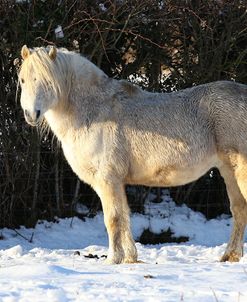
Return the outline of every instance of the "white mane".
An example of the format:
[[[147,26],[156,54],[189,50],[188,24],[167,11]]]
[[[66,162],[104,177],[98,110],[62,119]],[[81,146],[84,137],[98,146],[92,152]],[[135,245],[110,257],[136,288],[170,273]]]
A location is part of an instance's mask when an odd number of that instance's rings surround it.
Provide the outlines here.
[[[65,99],[70,91],[71,84],[74,79],[79,76],[83,76],[83,82],[86,82],[91,79],[100,75],[105,74],[101,70],[84,57],[74,52],[69,51],[64,48],[57,49],[56,61],[51,60],[48,53],[49,52],[49,48],[40,47],[42,48],[35,48],[31,51],[31,55],[27,59],[23,61],[20,72],[20,78],[22,74],[25,79],[30,90],[34,90],[35,86],[35,80],[40,81],[46,89],[53,89],[56,94],[58,98]],[[33,75],[36,75],[34,80]]]

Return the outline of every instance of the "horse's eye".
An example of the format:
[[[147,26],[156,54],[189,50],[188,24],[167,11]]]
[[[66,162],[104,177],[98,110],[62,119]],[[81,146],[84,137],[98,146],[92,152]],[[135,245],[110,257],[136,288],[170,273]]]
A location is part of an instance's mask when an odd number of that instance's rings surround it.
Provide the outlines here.
[[[32,79],[35,81],[36,81],[36,78]]]
[[[25,82],[23,78],[21,78],[21,83],[24,84],[24,82]]]

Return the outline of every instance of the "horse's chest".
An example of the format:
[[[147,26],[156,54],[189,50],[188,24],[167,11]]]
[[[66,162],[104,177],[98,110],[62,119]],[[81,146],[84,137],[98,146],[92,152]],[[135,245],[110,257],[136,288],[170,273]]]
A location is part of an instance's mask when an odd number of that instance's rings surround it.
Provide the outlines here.
[[[67,160],[73,171],[77,174],[80,179],[89,184],[92,184],[94,176],[97,171],[98,167],[98,163],[94,156],[93,155],[92,150],[87,149],[87,144],[83,146],[82,144],[74,144],[70,142],[62,142],[62,146],[64,154]]]

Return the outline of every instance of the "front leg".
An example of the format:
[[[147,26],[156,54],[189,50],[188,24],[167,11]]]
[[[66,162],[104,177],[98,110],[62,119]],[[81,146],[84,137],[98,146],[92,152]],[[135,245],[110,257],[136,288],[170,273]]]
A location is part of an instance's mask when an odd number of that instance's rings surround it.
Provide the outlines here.
[[[124,189],[124,185],[120,183],[114,183],[103,181],[101,181],[94,187],[99,196],[101,200],[104,214],[104,221],[107,229],[109,240],[109,250],[107,260],[108,263],[116,264],[123,263],[132,263],[137,262],[137,252],[134,241],[132,237],[130,226],[129,212],[129,208],[127,202],[126,194]]]

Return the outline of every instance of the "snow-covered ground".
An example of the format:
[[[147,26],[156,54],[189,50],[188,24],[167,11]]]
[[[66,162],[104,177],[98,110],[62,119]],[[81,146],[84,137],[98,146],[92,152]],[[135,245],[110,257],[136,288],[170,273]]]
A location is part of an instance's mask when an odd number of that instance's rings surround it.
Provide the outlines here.
[[[61,219],[57,223],[41,222],[33,229],[22,228],[17,231],[27,239],[32,239],[31,243],[12,230],[4,229],[0,230],[0,258],[0,301],[26,301],[53,301],[165,301],[169,302],[186,301],[217,301],[242,302],[247,301],[247,245],[245,245],[245,255],[239,263],[220,263],[218,260],[223,253],[230,233],[231,219],[227,217],[222,217],[208,221],[201,214],[193,212],[185,206],[177,207],[167,196],[161,204],[148,203],[146,210],[149,215],[132,214],[132,227],[134,236],[137,241],[144,229],[148,228],[157,233],[169,227],[177,236],[190,236],[189,242],[181,244],[165,244],[144,246],[137,242],[139,257],[144,263],[120,265],[105,265],[104,261],[107,250],[108,241],[101,214],[91,219],[84,221],[77,219]],[[97,258],[87,258],[88,254],[97,255]]]

